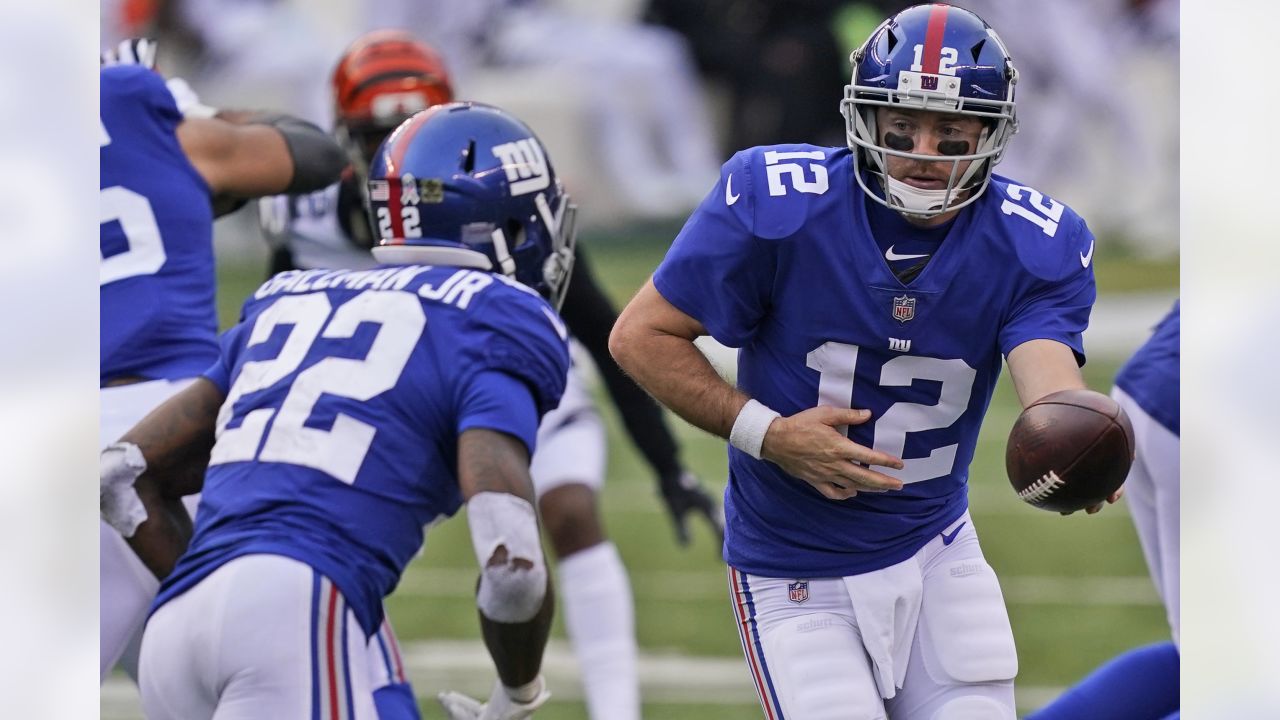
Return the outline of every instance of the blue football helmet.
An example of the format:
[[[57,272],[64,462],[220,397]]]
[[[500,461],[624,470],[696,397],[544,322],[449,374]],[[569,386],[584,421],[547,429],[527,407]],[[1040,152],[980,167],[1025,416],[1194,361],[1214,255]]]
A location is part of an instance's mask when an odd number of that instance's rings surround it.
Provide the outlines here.
[[[472,102],[456,102],[431,107],[405,120],[384,140],[372,159],[367,187],[371,222],[376,244],[372,252],[380,262],[449,265],[482,269],[502,274],[534,289],[559,309],[571,275],[574,255],[576,207],[556,176],[539,140],[527,126],[499,108]]]
[[[861,166],[879,181],[884,197],[868,188],[861,171],[855,174],[861,189],[877,202],[913,217],[932,217],[970,204],[987,189],[993,169],[1017,128],[1014,95],[1017,73],[1005,47],[994,30],[972,11],[938,3],[909,7],[882,23],[862,46],[851,54],[852,78],[840,107],[846,122],[847,143]],[[979,117],[985,122],[977,147],[964,154],[931,155],[886,147],[878,135],[875,110],[879,107],[905,108]],[[946,188],[935,190],[918,189],[890,177],[886,167],[889,155],[918,160],[951,162],[951,169]]]

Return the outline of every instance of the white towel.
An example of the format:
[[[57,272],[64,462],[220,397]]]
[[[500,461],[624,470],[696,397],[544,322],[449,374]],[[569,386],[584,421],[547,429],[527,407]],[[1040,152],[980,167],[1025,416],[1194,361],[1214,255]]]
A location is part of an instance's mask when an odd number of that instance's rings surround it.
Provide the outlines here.
[[[865,648],[874,665],[874,678],[883,699],[892,699],[903,684],[920,613],[922,593],[922,578],[919,562],[914,556],[896,565],[873,572],[843,578],[852,603],[855,617]]]

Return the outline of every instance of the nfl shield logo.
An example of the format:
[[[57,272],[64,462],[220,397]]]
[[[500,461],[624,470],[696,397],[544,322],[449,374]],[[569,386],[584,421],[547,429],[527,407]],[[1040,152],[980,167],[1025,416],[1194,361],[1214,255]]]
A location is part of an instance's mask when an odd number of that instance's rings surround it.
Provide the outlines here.
[[[893,318],[901,323],[904,323],[913,319],[915,311],[916,301],[915,297],[904,296],[893,298]]]
[[[799,604],[805,602],[809,596],[807,580],[800,580],[788,584],[788,597],[791,602]]]

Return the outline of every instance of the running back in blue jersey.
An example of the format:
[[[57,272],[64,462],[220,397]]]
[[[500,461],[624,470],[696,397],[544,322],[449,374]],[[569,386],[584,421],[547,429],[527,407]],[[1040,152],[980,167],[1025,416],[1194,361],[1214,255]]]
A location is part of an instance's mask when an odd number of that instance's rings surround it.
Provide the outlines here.
[[[271,278],[246,302],[242,322],[223,336],[221,358],[205,375],[226,393],[191,546],[162,587],[156,606],[183,592],[225,562],[246,554],[271,553],[301,560],[333,580],[370,634],[381,621],[381,599],[393,590],[404,568],[422,545],[424,525],[457,511],[462,501],[455,472],[457,437],[469,428],[495,429],[521,439],[532,454],[540,416],[556,406],[564,389],[569,360],[565,330],[549,305],[532,291],[495,274],[468,269],[389,265],[366,271],[290,271]]]
[[[1001,356],[1026,341],[1043,337],[1069,345],[1083,363],[1082,335],[1096,294],[1091,266],[1093,238],[1082,220],[1064,205],[998,176],[981,199],[961,212],[925,270],[905,286],[891,271],[869,229],[863,193],[856,187],[849,150],[798,144],[744,150],[725,164],[719,184],[689,220],[654,276],[655,287],[674,306],[701,322],[716,340],[738,349],[738,384],[746,393],[786,416],[819,405],[870,409],[873,421],[850,429],[850,439],[905,460],[903,471],[876,468],[905,482],[901,492],[862,493],[846,501],[827,500],[811,486],[733,448],[729,450],[730,483],[726,493],[726,561],[743,572],[774,577],[826,577],[850,575],[886,567],[910,557],[967,509],[966,482],[978,432],[1001,368]]]
[[[100,69],[100,169],[101,333],[100,382],[127,375],[170,380],[197,376],[217,357],[215,287],[212,240],[212,212],[208,185],[189,161],[177,139],[176,128],[184,119],[162,77],[141,65],[116,65]]]
[[[1180,435],[1180,304],[1175,302],[1174,306],[1156,327],[1153,334],[1122,367],[1117,376],[1115,383],[1157,422],[1175,435]]]

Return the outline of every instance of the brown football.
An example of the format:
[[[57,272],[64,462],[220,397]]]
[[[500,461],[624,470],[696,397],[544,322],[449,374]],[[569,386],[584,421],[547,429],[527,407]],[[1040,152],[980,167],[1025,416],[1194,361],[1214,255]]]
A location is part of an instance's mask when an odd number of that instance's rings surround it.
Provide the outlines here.
[[[1073,512],[1103,501],[1123,484],[1134,457],[1134,434],[1129,418],[1115,401],[1103,394],[1091,390],[1075,389],[1053,393],[1036,401],[1021,413],[1010,434],[1006,450],[1006,468],[1011,484],[1021,499],[1034,506],[1055,512]]]

